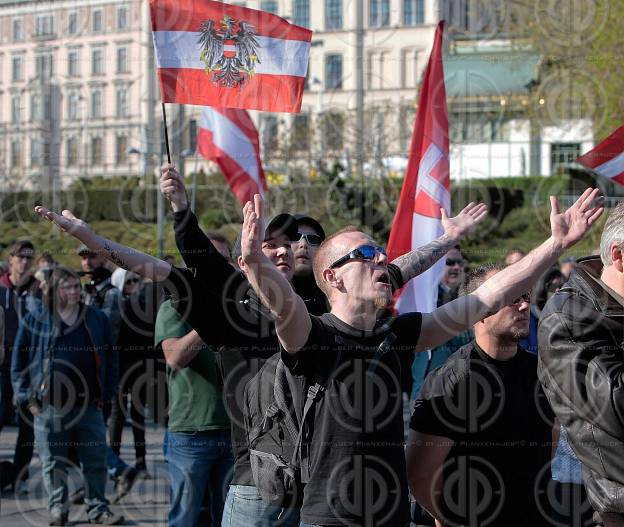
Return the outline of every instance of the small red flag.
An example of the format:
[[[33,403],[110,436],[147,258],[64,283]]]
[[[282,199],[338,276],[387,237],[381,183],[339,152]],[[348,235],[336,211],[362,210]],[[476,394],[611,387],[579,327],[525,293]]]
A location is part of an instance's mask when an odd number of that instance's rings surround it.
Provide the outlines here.
[[[577,162],[591,169],[595,172],[624,186],[624,126],[621,126],[608,137],[589,152],[578,158]]]
[[[248,113],[244,110],[216,108],[204,108],[199,125],[197,147],[200,154],[207,159],[216,162],[220,167],[232,191],[242,205],[249,201],[253,201],[254,194],[264,194],[267,188],[259,151],[259,138],[258,133]]]

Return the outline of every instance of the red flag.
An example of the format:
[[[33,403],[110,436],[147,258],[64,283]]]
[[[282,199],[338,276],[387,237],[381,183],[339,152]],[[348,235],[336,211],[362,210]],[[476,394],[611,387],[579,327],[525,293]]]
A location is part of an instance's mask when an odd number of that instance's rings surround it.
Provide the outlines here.
[[[591,169],[595,172],[624,186],[624,126],[621,126],[614,132],[592,150],[577,159],[577,162]]]
[[[440,236],[442,231],[440,207],[450,213],[450,192],[448,118],[442,56],[443,20],[437,28],[433,47],[425,73],[420,93],[408,164],[398,206],[392,225],[388,246],[389,261],[397,257],[422,246]],[[437,286],[441,278],[444,262],[440,261],[425,273],[413,280],[402,289],[396,307],[401,312],[417,311],[432,312],[436,306]]]
[[[260,110],[275,112],[299,112],[307,73],[311,37],[312,31],[291,24],[276,15],[256,10],[235,6],[212,0],[150,0],[152,25],[162,102]]]
[[[201,117],[198,134],[198,142],[197,147],[200,154],[207,159],[216,162],[220,167],[231,189],[241,204],[253,200],[253,195],[258,193],[263,194],[267,187],[259,152],[259,140],[258,133],[248,113],[244,110],[215,108],[204,108]]]

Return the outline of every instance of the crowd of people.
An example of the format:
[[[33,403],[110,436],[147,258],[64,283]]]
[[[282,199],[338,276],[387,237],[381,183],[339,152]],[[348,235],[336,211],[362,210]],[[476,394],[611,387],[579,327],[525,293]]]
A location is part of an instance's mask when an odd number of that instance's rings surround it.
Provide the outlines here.
[[[597,189],[589,189],[564,213],[552,198],[551,236],[527,254],[515,249],[500,262],[471,268],[460,243],[488,213],[484,204],[470,204],[453,218],[442,215],[443,236],[390,262],[383,247],[359,228],[347,227],[329,235],[313,216],[283,212],[265,221],[261,196],[243,207],[244,224],[233,246],[220,233],[203,232],[189,206],[183,179],[171,164],[163,166],[160,185],[172,208],[176,243],[184,265],[177,266],[99,236],[80,218],[38,207],[36,212],[78,240],[81,272],[75,272],[41,256],[33,273],[35,246],[22,240],[10,247],[7,273],[0,279],[4,326],[1,423],[19,425],[12,481],[16,493],[26,492],[33,442],[41,461],[52,525],[66,525],[70,503],[85,501],[90,522],[119,525],[125,519],[111,510],[104,491],[107,474],[116,481],[116,501],[124,497],[137,477],[150,477],[145,445],[146,412],[166,428],[163,449],[170,480],[169,526],[407,526],[411,524],[461,526],[624,525],[620,492],[624,479],[618,455],[624,439],[619,402],[624,285],[624,206],[615,207],[604,228],[599,255],[577,262],[561,256],[583,237],[603,212],[603,199]],[[393,294],[444,257],[446,264],[433,313],[397,313]],[[130,466],[119,457],[125,419],[132,424],[135,463]],[[67,496],[67,469],[73,463],[81,469],[85,486],[79,496]],[[160,379],[166,379],[167,402],[162,400]],[[408,423],[404,418],[405,400],[410,399]]]

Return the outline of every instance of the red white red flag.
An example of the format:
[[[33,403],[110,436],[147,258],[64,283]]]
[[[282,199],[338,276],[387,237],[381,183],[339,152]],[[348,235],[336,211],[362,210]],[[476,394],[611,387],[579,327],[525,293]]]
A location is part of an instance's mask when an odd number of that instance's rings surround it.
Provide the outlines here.
[[[258,133],[247,111],[234,109],[212,108],[203,108],[198,132],[197,147],[200,154],[205,158],[218,164],[231,189],[241,204],[253,200],[253,195],[258,193],[263,195],[267,188],[266,182],[259,154],[259,138]]]
[[[150,0],[151,18],[162,102],[260,110],[275,112],[299,112],[307,73],[312,31],[293,25],[273,14],[210,0]]]
[[[577,159],[577,162],[599,174],[604,177],[608,178],[621,185],[624,185],[624,126],[621,126],[614,132],[592,150]]]
[[[408,164],[398,206],[392,225],[388,246],[389,261],[431,242],[443,233],[440,208],[444,208],[450,215],[450,185],[449,160],[448,118],[442,56],[443,20],[437,28],[433,47],[425,73],[420,93]],[[411,281],[400,292],[396,307],[399,312],[431,312],[436,308],[437,289],[445,263],[441,260],[429,270]]]

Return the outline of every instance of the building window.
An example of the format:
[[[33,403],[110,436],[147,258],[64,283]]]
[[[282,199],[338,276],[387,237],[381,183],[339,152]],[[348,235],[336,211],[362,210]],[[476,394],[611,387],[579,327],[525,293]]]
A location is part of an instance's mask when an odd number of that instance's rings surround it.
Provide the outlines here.
[[[80,98],[77,92],[70,92],[67,97],[67,119],[73,121],[79,119],[79,106]]]
[[[99,48],[92,49],[92,75],[102,75],[104,72],[103,54],[103,50]]]
[[[342,29],[343,25],[342,0],[325,0],[325,29]]]
[[[13,41],[22,41],[24,38],[23,21],[20,17],[12,20],[12,37]]]
[[[38,94],[31,94],[31,121],[37,121],[43,119],[43,110],[41,96]]]
[[[11,143],[11,168],[21,168],[23,163],[22,144],[19,140],[12,140]]]
[[[78,31],[78,13],[76,12],[72,12],[68,14],[68,23],[67,28],[68,34],[73,35],[77,33]]]
[[[342,54],[331,54],[326,56],[325,71],[325,90],[339,90],[343,88],[342,77],[343,76],[342,69]]]
[[[39,15],[36,17],[35,30],[35,36],[48,36],[53,34],[53,15],[50,14],[46,15]]]
[[[274,14],[278,14],[278,2],[273,0],[263,0],[261,3],[261,10],[267,12]]]
[[[77,166],[78,162],[78,140],[74,137],[69,137],[66,142],[66,165],[69,167]]]
[[[92,32],[101,32],[103,29],[103,11],[100,9],[94,9],[92,12]]]
[[[295,24],[304,27],[310,27],[310,4],[309,0],[294,0],[293,11],[293,20]]]
[[[102,91],[99,89],[95,89],[91,94],[91,118],[102,118]]]
[[[117,48],[117,73],[124,73],[128,72],[128,48],[124,47]]]
[[[43,150],[41,141],[38,139],[32,139],[30,145],[30,167],[37,167],[41,166],[42,162],[42,158]]]
[[[294,116],[293,122],[292,139],[292,146],[295,151],[305,151],[309,149],[309,116],[305,114],[299,114]]]
[[[551,175],[565,172],[565,167],[576,160],[581,155],[581,144],[577,143],[560,143],[556,144],[551,144]]]
[[[67,57],[67,75],[70,77],[75,77],[79,75],[79,52],[74,50],[75,51],[69,51]]]
[[[115,158],[116,164],[124,164],[128,162],[128,153],[127,155],[128,143],[127,136],[123,135],[116,136],[115,154]]]
[[[50,79],[53,74],[53,58],[52,54],[40,54],[35,57],[35,73],[37,78],[44,79]]]
[[[278,121],[276,117],[272,116],[265,116],[263,120],[262,133],[262,137],[263,149],[267,157],[270,157],[278,147]]]
[[[11,123],[20,123],[22,120],[22,100],[21,95],[13,95],[11,98]]]
[[[390,24],[390,0],[370,0],[369,5],[369,26],[374,27],[384,27]]]
[[[403,24],[407,26],[421,25],[424,24],[425,15],[424,8],[424,0],[403,0]]]
[[[128,93],[126,88],[118,88],[116,92],[116,117],[128,117]]]
[[[402,51],[402,67],[401,84],[402,88],[416,88],[418,81],[418,51],[413,49],[407,49]]]
[[[102,149],[103,146],[101,137],[91,137],[91,165],[98,166],[102,164],[103,154]]]
[[[121,30],[128,28],[128,7],[122,6],[117,9],[117,29]]]
[[[23,66],[24,57],[20,55],[12,56],[12,81],[22,81],[24,77]]]
[[[329,113],[324,115],[323,116],[323,125],[322,129],[325,146],[330,150],[343,150],[343,141],[344,115],[337,113]]]

